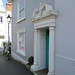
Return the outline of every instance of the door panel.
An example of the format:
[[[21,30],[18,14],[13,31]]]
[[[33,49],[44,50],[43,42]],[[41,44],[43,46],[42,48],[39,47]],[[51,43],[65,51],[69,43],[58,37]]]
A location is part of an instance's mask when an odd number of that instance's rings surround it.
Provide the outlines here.
[[[49,30],[46,30],[46,68],[49,69]]]
[[[47,68],[46,67],[46,31],[45,30],[41,30],[41,34],[40,43],[40,55],[41,61],[40,59],[41,63],[40,66],[41,64],[41,69]]]

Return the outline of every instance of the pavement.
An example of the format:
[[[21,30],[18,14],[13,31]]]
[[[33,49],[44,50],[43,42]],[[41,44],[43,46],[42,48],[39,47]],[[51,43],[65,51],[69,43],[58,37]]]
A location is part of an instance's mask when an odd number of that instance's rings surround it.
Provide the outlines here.
[[[2,55],[0,55],[0,75],[33,75],[33,73],[32,73],[28,70],[26,69],[25,65],[22,64],[12,59],[11,60],[7,60],[7,57],[6,57]]]
[[[3,52],[3,48],[0,48],[0,54],[4,53]]]

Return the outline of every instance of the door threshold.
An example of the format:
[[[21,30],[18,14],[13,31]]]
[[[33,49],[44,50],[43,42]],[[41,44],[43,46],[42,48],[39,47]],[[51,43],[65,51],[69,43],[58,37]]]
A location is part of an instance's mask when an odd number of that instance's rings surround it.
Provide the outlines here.
[[[48,73],[48,69],[41,69],[43,70],[36,71],[35,74],[36,75],[47,75]]]

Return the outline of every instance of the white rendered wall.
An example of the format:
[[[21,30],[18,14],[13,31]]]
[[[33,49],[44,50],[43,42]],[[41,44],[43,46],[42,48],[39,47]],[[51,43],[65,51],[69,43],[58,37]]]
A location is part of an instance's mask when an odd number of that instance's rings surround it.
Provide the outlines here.
[[[56,34],[55,38],[56,42],[55,40],[55,75],[75,75],[75,0],[55,0],[55,10],[59,11],[58,12],[58,15],[56,21],[56,30],[55,33],[56,31],[55,36]]]
[[[4,17],[3,18],[3,23],[0,23],[0,35],[4,35],[4,39],[0,39],[0,47],[3,48],[3,42],[8,42],[8,27],[7,16],[10,15],[11,17],[11,14],[12,16],[11,11],[8,11],[4,12],[0,12],[0,16]],[[12,36],[11,29],[11,20],[9,26],[9,31],[10,41],[11,43],[11,34]]]
[[[3,35],[4,37],[4,39],[0,39],[0,47],[4,47],[2,45],[2,41],[3,43],[6,39],[5,38],[6,27],[5,26],[7,25],[6,18],[6,13],[0,13],[0,17],[1,15],[3,17],[3,21],[4,22],[0,23],[0,35]]]

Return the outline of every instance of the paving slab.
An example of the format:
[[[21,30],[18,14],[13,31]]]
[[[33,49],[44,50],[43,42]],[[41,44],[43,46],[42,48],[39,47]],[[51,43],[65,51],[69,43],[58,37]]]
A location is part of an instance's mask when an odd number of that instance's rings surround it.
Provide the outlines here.
[[[28,70],[26,69],[25,65],[22,64],[16,61],[11,59],[9,62],[7,59],[8,58],[2,55],[0,55],[0,75],[33,75],[33,73],[32,73]]]

